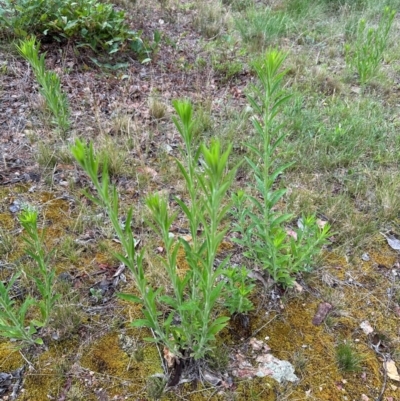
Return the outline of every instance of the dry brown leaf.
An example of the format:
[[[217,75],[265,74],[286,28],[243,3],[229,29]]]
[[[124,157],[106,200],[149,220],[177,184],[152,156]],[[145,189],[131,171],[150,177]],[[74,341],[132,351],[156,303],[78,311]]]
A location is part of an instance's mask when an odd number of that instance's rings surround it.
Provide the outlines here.
[[[270,347],[264,342],[262,340],[258,340],[254,337],[249,340],[249,343],[252,347],[254,352],[255,351],[259,351],[263,350],[264,352],[268,352],[270,351]]]
[[[171,368],[175,366],[175,364],[179,364],[179,358],[176,357],[168,348],[164,347],[163,352],[164,358],[166,362],[168,367]]]
[[[287,235],[293,237],[295,241],[296,239],[297,241],[297,234],[294,230],[288,229],[286,231]]]
[[[373,333],[374,329],[373,329],[368,321],[363,321],[360,325],[360,327],[366,335]]]
[[[264,345],[263,341],[259,340],[256,339],[256,338],[252,338],[249,340],[249,344],[252,346],[253,350],[254,351],[258,351],[262,349]]]
[[[395,237],[396,236],[391,235],[387,235],[383,233],[381,233],[386,239],[388,243],[389,246],[394,250],[400,251],[400,240]]]
[[[243,378],[253,378],[256,374],[257,369],[250,367],[248,368],[243,368],[235,370],[232,371],[232,375],[236,377]]]
[[[181,238],[185,241],[189,243],[192,241],[192,236],[190,235],[184,235],[179,237]]]
[[[387,372],[388,377],[393,380],[398,381],[400,382],[400,377],[396,366],[394,361],[393,360],[389,360],[385,363],[384,361],[384,366]]]
[[[141,173],[150,175],[154,180],[158,175],[158,173],[153,169],[147,166],[143,167],[141,167],[137,168],[137,171]]]
[[[295,290],[300,293],[303,291],[303,287],[295,281],[294,280],[294,284],[293,282]]]

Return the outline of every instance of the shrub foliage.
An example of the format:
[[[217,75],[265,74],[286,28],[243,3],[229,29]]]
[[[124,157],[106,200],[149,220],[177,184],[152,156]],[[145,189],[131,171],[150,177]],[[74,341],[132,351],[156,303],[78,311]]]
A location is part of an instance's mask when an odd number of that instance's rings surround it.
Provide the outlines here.
[[[35,35],[42,41],[46,39],[59,41],[70,40],[76,42],[78,46],[87,46],[94,50],[105,50],[110,53],[114,53],[123,48],[129,47],[133,49],[141,48],[142,43],[139,33],[130,29],[125,19],[125,12],[116,10],[112,4],[95,0],[0,0],[0,30],[9,35],[24,38],[28,35]]]

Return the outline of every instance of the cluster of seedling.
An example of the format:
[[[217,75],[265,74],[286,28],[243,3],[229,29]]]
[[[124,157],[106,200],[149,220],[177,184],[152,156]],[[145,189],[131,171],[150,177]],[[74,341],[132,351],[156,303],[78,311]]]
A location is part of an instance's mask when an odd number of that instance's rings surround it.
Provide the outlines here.
[[[217,316],[216,303],[221,300],[232,314],[249,312],[252,308],[249,296],[254,286],[245,267],[229,267],[229,257],[215,267],[218,250],[230,226],[222,228],[222,223],[230,212],[237,217],[236,230],[240,232],[238,241],[248,255],[254,255],[258,265],[267,270],[274,280],[285,287],[291,286],[297,273],[309,269],[312,258],[318,253],[326,240],[329,230],[327,225],[321,229],[315,224],[315,217],[303,217],[301,226],[297,231],[298,241],[288,234],[285,225],[292,216],[280,214],[273,208],[284,194],[282,190],[275,190],[271,187],[286,166],[272,171],[273,153],[285,136],[274,123],[283,103],[290,98],[282,93],[281,84],[284,74],[280,69],[285,57],[277,51],[271,51],[254,66],[263,88],[253,88],[260,99],[249,97],[254,110],[253,122],[263,144],[263,149],[250,148],[259,156],[265,154],[259,167],[251,158],[246,160],[254,171],[258,191],[265,202],[262,207],[256,197],[248,197],[248,203],[244,190],[230,201],[227,196],[235,175],[237,167],[230,168],[228,163],[231,147],[223,151],[218,140],[213,140],[208,148],[204,143],[195,149],[193,143],[195,122],[193,118],[192,105],[186,101],[175,101],[174,105],[177,117],[172,118],[185,146],[183,153],[186,162],[176,161],[185,183],[189,200],[176,199],[180,212],[171,211],[167,200],[157,194],[151,195],[145,200],[151,216],[149,224],[164,243],[165,255],[161,258],[173,292],[167,293],[161,288],[154,290],[147,281],[143,266],[143,252],[137,254],[131,230],[133,209],[128,211],[124,227],[120,227],[118,216],[118,196],[115,186],[110,188],[107,165],[103,165],[101,179],[97,178],[100,160],[95,154],[92,144],[86,146],[78,140],[72,148],[74,157],[90,177],[96,189],[98,197],[89,196],[91,200],[105,208],[125,252],[115,254],[132,272],[140,297],[129,294],[119,294],[122,299],[142,303],[144,318],[133,322],[134,326],[149,327],[155,334],[155,340],[163,343],[171,352],[180,357],[190,356],[196,359],[204,357],[218,333],[226,326],[230,316]],[[171,229],[178,213],[183,213],[189,225],[190,241],[172,236]],[[177,255],[182,247],[189,269],[178,275]],[[167,305],[170,312],[164,320],[160,320],[159,304]]]
[[[171,210],[168,200],[155,193],[147,197],[146,204],[150,214],[148,224],[163,241],[164,254],[160,258],[167,274],[171,291],[162,288],[154,289],[149,283],[144,267],[144,250],[137,252],[132,230],[133,209],[129,209],[123,227],[120,222],[119,197],[116,187],[110,183],[108,166],[95,151],[92,144],[87,146],[78,139],[71,148],[73,156],[90,178],[96,191],[96,195],[86,194],[90,200],[105,210],[121,245],[121,251],[114,254],[130,270],[139,295],[118,294],[123,299],[143,305],[143,318],[132,322],[135,327],[149,327],[155,333],[151,341],[160,342],[178,357],[203,358],[211,348],[216,336],[227,324],[230,317],[221,314],[221,302],[231,315],[249,313],[253,307],[249,297],[255,286],[245,266],[230,266],[229,257],[217,263],[219,249],[229,230],[237,231],[236,240],[240,245],[244,255],[252,259],[283,287],[291,287],[297,273],[309,270],[313,260],[325,243],[329,232],[329,225],[319,228],[314,216],[304,216],[300,219],[294,235],[287,228],[292,215],[279,213],[275,207],[286,191],[274,188],[274,184],[288,165],[276,167],[273,162],[275,152],[285,137],[285,133],[278,121],[283,104],[291,98],[281,89],[285,72],[281,70],[285,56],[274,49],[253,65],[262,86],[254,86],[249,99],[252,109],[252,121],[262,146],[247,145],[255,158],[245,158],[254,175],[255,185],[244,189],[229,199],[229,194],[238,166],[230,166],[229,159],[232,147],[223,150],[220,141],[214,138],[209,145],[194,146],[195,122],[191,103],[187,101],[174,101],[174,107],[177,115],[173,120],[185,146],[182,151],[183,161],[175,160],[185,183],[188,199],[175,198],[179,210]],[[27,299],[21,306],[11,300],[9,293],[18,275],[14,276],[7,287],[2,284],[1,301],[6,314],[2,320],[1,333],[29,343],[42,341],[36,338],[36,328],[46,325],[57,298],[54,294],[54,272],[43,250],[42,236],[38,234],[36,212],[26,211],[19,218],[28,236],[28,253],[38,264],[38,276],[32,277],[41,296],[40,300]],[[35,70],[39,82],[45,88],[45,74],[43,56],[38,58],[35,40],[19,46],[20,51],[33,65],[40,64]],[[184,215],[189,226],[190,240],[171,235],[171,228],[179,213]],[[26,310],[31,306],[40,310],[42,321],[30,320],[30,329],[25,329]],[[183,274],[179,271],[177,256],[182,249],[189,267]],[[162,317],[160,305],[167,306],[169,313]],[[230,215],[234,222],[233,226],[225,222]],[[50,92],[45,89],[41,93],[46,97]],[[56,85],[54,90],[61,92],[60,87]]]

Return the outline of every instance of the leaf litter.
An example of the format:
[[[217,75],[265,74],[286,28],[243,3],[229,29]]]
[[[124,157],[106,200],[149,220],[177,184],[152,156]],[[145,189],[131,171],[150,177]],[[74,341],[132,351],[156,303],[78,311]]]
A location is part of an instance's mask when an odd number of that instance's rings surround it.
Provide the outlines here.
[[[387,234],[381,233],[386,239],[388,244],[393,250],[400,251],[400,240],[395,237],[395,236],[391,234]]]

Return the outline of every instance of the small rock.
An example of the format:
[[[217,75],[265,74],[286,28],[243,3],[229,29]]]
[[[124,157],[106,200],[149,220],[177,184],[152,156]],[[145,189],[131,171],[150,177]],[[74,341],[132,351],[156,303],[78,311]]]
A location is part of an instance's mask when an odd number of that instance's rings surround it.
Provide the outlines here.
[[[313,324],[317,326],[321,324],[324,320],[332,308],[332,305],[326,302],[324,302],[319,304],[318,309],[312,321]]]

